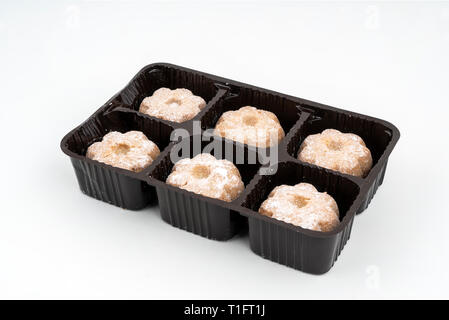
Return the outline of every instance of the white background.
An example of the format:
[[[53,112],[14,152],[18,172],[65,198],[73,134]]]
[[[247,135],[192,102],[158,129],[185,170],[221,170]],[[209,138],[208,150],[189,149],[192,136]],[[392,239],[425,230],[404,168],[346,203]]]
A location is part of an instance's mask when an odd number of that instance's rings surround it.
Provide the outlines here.
[[[448,298],[449,226],[448,188],[449,30],[449,3],[424,1],[384,3],[365,2],[223,1],[154,1],[97,1],[2,1],[0,5],[1,174],[0,231],[0,298],[262,298],[271,299],[316,298]],[[367,211],[356,217],[351,238],[331,271],[323,276],[312,276],[263,259],[250,252],[247,235],[225,242],[211,241],[174,228],[162,221],[157,208],[131,212],[91,199],[80,192],[69,159],[60,151],[59,143],[64,134],[82,122],[125,84],[146,64],[163,61],[172,63],[385,119],[397,125],[402,136],[391,156],[385,180]]]

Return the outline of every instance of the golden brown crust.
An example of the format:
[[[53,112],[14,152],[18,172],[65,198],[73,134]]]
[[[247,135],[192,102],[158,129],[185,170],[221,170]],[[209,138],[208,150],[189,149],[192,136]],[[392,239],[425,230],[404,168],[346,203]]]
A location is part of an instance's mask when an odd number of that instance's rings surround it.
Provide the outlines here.
[[[245,106],[235,111],[228,111],[222,114],[215,127],[214,133],[219,136],[253,146],[262,147],[267,147],[277,145],[281,139],[286,135],[278,119],[274,113],[249,106]]]
[[[309,135],[301,145],[298,155],[299,160],[351,175],[363,177],[367,175],[372,166],[372,158],[370,150],[366,146],[363,140],[357,135],[350,133],[343,133],[334,129],[327,129],[319,134]]]
[[[90,145],[86,153],[86,157],[101,162],[108,164],[112,166],[138,172],[151,164],[155,158],[159,155],[160,151],[157,145],[146,137],[141,131],[130,131],[123,134],[119,132],[113,131],[105,135],[101,142],[96,142]]]
[[[227,160],[219,160],[207,153],[203,153],[198,155],[191,159],[182,159],[176,163],[166,181],[167,184],[171,185],[205,196],[218,199],[229,202],[237,198],[244,189],[244,185],[237,167],[231,162]]]
[[[312,230],[325,232],[333,230],[339,224],[339,212],[337,204],[333,198],[326,193],[319,193],[313,185],[306,183],[300,183],[294,186],[282,185],[275,187],[270,193],[268,197],[261,205],[259,209],[259,213],[291,224]]]
[[[162,119],[180,123],[194,118],[206,105],[206,103],[203,98],[193,95],[190,90],[182,88],[171,90],[167,88],[160,88],[154,92],[152,96],[145,98],[141,103],[139,111],[146,114]]]

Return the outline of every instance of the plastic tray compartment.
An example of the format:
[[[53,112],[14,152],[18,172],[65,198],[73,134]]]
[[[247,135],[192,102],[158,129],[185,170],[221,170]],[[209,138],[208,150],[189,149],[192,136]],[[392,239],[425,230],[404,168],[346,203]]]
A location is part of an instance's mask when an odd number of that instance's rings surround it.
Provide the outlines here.
[[[207,104],[203,111],[214,104],[224,96],[227,91],[227,88],[222,87],[220,83],[206,74],[166,64],[153,64],[143,68],[116,96],[111,99],[109,110],[119,110],[128,109],[139,113],[140,104],[145,97],[150,96],[159,88],[164,87],[172,89],[183,88],[191,90],[193,94],[201,97],[205,100]],[[159,120],[175,127],[182,127],[191,124],[191,122],[177,123],[164,120]],[[201,117],[204,112],[200,112],[195,118],[196,119]],[[151,117],[145,114],[140,113],[143,117]]]
[[[321,274],[327,272],[333,265],[350,236],[353,220],[360,200],[356,201],[360,191],[359,185],[342,175],[323,168],[313,167],[293,161],[279,163],[275,175],[258,175],[252,183],[250,192],[242,204],[246,209],[242,211],[248,218],[250,245],[252,250],[257,254],[265,258],[302,271],[315,274]],[[337,202],[340,214],[340,223],[337,228],[329,232],[321,232],[305,229],[262,215],[257,212],[261,204],[275,187],[283,184],[294,185],[301,182],[305,182],[314,185],[318,191],[330,194]]]
[[[176,154],[183,158],[192,158],[200,153],[210,153],[218,159],[226,159],[234,163],[238,169],[246,187],[254,176],[260,166],[257,154],[254,150],[241,144],[222,139],[214,138],[212,144],[208,141],[201,141],[201,135],[188,137],[167,149],[150,174],[150,183],[156,186],[160,209],[162,219],[171,225],[210,239],[219,240],[227,240],[234,236],[245,224],[245,220],[233,209],[240,203],[245,191],[237,198],[230,202],[209,198],[166,184],[165,182],[174,165],[170,154]],[[194,144],[195,139],[201,143],[201,148],[195,149]],[[188,153],[180,153],[184,149]]]
[[[81,191],[87,195],[114,205],[127,209],[135,210],[140,209],[157,200],[154,189],[144,181],[145,173],[150,170],[151,166],[140,172],[134,172],[118,168],[90,159],[85,156],[88,146],[97,141],[101,141],[103,136],[110,131],[118,131],[123,133],[132,130],[140,130],[162,150],[168,145],[170,134],[173,129],[165,124],[156,120],[142,117],[137,114],[124,112],[112,112],[105,115],[97,114],[65,136],[61,143],[62,148],[66,154],[70,156]]]
[[[301,109],[298,101],[283,95],[253,87],[239,86],[230,85],[228,94],[214,105],[204,110],[204,114],[200,119],[202,129],[206,129],[213,130],[220,117],[224,112],[231,111],[235,111],[245,106],[255,106],[260,109],[266,110],[274,113],[277,117],[286,135],[288,134],[295,124],[300,119]]]

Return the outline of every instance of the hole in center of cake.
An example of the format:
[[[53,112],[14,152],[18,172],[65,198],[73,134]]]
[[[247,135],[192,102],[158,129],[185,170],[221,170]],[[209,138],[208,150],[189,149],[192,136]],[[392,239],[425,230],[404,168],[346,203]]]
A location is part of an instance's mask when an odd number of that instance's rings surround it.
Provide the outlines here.
[[[341,150],[342,146],[342,145],[339,141],[333,140],[331,140],[326,143],[328,148],[333,151],[337,151]]]
[[[254,116],[245,116],[243,119],[244,124],[248,126],[254,126],[258,121],[258,119]]]
[[[203,165],[196,165],[193,169],[192,171],[192,175],[196,178],[198,179],[202,179],[207,178],[210,174],[210,170],[207,166]]]
[[[183,102],[179,99],[175,98],[169,98],[171,99],[167,100],[166,104],[170,105],[174,105],[172,106],[177,107],[181,105],[182,103]]]
[[[299,195],[295,195],[292,202],[299,208],[301,208],[307,205],[310,199],[311,198],[304,197]]]
[[[127,154],[130,150],[130,149],[129,145],[122,143],[120,143],[116,145],[113,147],[114,154],[115,153],[119,155],[123,155]]]

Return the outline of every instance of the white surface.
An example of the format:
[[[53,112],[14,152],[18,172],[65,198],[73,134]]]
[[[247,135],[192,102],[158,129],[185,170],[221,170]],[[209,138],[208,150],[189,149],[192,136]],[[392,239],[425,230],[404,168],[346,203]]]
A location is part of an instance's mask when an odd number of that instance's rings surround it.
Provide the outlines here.
[[[448,110],[449,2],[370,3],[340,2],[325,3],[253,1],[195,1],[189,5],[181,1],[159,1],[152,4],[138,1],[75,1],[35,2],[3,1],[0,5],[0,47],[1,129],[0,298],[269,298],[280,299],[303,298],[448,298],[449,231],[448,184]],[[397,125],[402,136],[390,159],[385,181],[366,212],[356,217],[351,238],[332,270],[323,276],[311,276],[260,258],[250,251],[247,237],[239,237],[227,242],[214,242],[174,228],[160,220],[158,209],[129,212],[87,197],[80,192],[69,160],[58,148],[64,134],[84,120],[112,95],[124,86],[139,69],[147,64],[161,61],[170,62],[214,74],[385,119]]]

